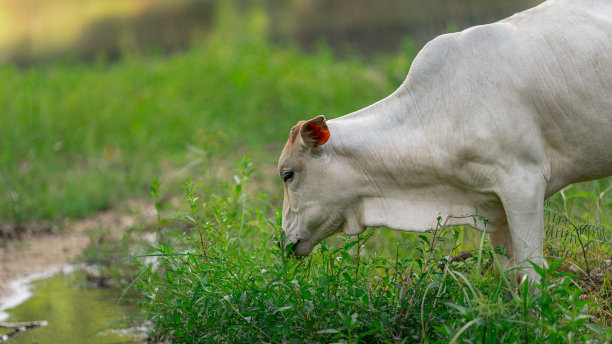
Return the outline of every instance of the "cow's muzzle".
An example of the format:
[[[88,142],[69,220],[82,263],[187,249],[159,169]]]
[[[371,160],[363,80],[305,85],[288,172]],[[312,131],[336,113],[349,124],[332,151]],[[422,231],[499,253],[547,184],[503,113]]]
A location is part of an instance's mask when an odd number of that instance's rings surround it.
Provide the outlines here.
[[[288,253],[294,254],[297,253],[296,247],[301,241],[301,239],[296,239],[298,240],[287,242],[285,245],[285,249],[287,250],[287,254]]]
[[[282,240],[282,238],[279,238],[279,239],[276,243],[279,248],[283,248],[281,247],[284,243],[284,247],[287,251],[287,253],[291,254],[295,254],[297,245],[302,241],[301,238],[296,238],[293,240],[288,240],[285,236],[285,240]],[[282,227],[281,230],[283,230]]]

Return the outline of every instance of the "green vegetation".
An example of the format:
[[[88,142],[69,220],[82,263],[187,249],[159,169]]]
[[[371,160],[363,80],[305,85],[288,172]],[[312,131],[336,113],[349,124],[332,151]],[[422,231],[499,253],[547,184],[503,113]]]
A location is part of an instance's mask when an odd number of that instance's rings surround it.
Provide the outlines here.
[[[606,293],[590,293],[576,283],[584,278],[568,273],[563,260],[550,259],[550,266],[536,269],[543,279],[535,285],[525,281],[516,286],[511,273],[496,272],[493,252],[482,235],[471,258],[449,264],[448,257],[461,251],[464,246],[460,228],[442,228],[443,219],[439,219],[439,230],[420,235],[411,234],[402,242],[387,242],[387,249],[373,250],[385,229],[371,229],[356,238],[343,237],[338,246],[324,241],[309,258],[292,258],[275,241],[283,238],[278,212],[275,220],[270,214],[279,210],[268,203],[267,196],[249,194],[247,186],[254,170],[246,158],[236,170],[234,180],[222,192],[210,192],[210,185],[189,183],[183,186],[187,203],[184,210],[176,214],[171,222],[163,222],[166,241],[156,242],[150,254],[135,259],[156,257],[155,263],[139,265],[141,270],[137,283],[144,296],[142,305],[155,327],[154,338],[181,343],[333,342],[348,343],[518,343],[605,343],[612,335],[609,329],[592,323],[593,315],[603,318],[610,315],[610,302]],[[585,193],[567,190],[565,195]],[[576,202],[570,201],[565,204],[572,208]]]
[[[416,52],[408,42],[403,52],[364,60],[354,54],[338,60],[324,44],[308,55],[295,46],[274,46],[261,39],[262,17],[257,13],[240,22],[221,6],[217,28],[205,44],[195,45],[188,51],[168,57],[129,55],[111,64],[101,57],[94,63],[67,62],[22,70],[6,65],[0,67],[0,224],[85,216],[123,200],[151,194],[158,213],[178,212],[174,217],[159,216],[156,224],[138,226],[116,243],[103,231],[92,233],[92,242],[100,244],[85,251],[83,261],[104,265],[105,274],[141,292],[141,305],[152,324],[154,337],[179,343],[238,342],[364,342],[491,343],[538,342],[555,343],[606,342],[610,337],[610,275],[605,262],[609,257],[612,178],[570,187],[547,202],[549,255],[569,258],[565,261],[552,257],[548,266],[538,270],[542,284],[514,284],[512,275],[495,271],[494,251],[478,232],[462,228],[445,228],[421,235],[374,228],[356,238],[334,238],[321,244],[309,258],[294,259],[275,244],[281,237],[278,211],[280,189],[273,164],[293,122],[322,113],[334,117],[356,110],[389,94],[403,79]],[[177,194],[176,182],[205,179],[183,185],[186,201],[184,208],[166,206],[164,193]],[[469,249],[475,257],[449,264],[447,257]],[[155,233],[154,244],[137,243],[141,232]],[[243,159],[233,174],[229,166],[246,152],[254,160]],[[120,264],[121,255],[135,256]]]
[[[122,199],[146,194],[147,185],[154,176],[201,164],[204,158],[229,154],[232,162],[246,151],[260,161],[269,162],[275,159],[288,130],[296,121],[323,113],[332,118],[358,109],[390,93],[404,77],[414,53],[385,58],[385,62],[367,64],[358,58],[338,60],[325,45],[310,55],[304,55],[296,46],[274,47],[264,43],[256,34],[236,40],[228,40],[229,33],[220,28],[219,33],[206,44],[168,58],[151,56],[126,56],[116,63],[106,63],[102,57],[95,63],[67,62],[21,70],[9,65],[0,66],[0,218],[0,223],[80,217],[111,206]],[[250,31],[258,23],[245,23]]]

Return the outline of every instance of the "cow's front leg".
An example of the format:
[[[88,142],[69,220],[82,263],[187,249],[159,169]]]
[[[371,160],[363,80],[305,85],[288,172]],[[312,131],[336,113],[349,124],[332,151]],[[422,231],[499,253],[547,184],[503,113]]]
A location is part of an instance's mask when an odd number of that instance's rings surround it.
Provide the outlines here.
[[[492,248],[500,247],[503,248],[507,257],[503,256],[497,256],[497,258],[501,264],[501,269],[506,270],[514,266],[512,239],[509,230],[507,221],[500,224],[495,226],[495,230],[493,232],[489,232],[489,238]]]
[[[532,281],[539,281],[540,277],[535,271],[529,262],[530,261],[541,266],[544,262],[543,253],[543,242],[544,238],[543,223],[544,183],[528,183],[529,179],[526,177],[521,185],[516,185],[501,197],[507,219],[508,231],[510,236],[515,266],[520,267],[520,274],[526,274]]]

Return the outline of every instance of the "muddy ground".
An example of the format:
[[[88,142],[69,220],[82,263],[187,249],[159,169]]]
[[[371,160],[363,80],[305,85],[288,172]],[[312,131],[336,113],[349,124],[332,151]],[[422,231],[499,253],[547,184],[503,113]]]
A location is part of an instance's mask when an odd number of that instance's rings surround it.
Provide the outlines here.
[[[29,224],[28,227],[11,225],[6,225],[1,228],[5,241],[0,242],[0,300],[11,296],[10,282],[31,275],[59,269],[66,266],[81,254],[91,241],[86,233],[92,230],[104,228],[119,236],[128,228],[138,223],[147,223],[155,218],[155,209],[151,206],[146,206],[137,202],[129,202],[126,206],[101,212],[91,218],[73,221],[66,221],[61,224],[52,226],[47,224]]]

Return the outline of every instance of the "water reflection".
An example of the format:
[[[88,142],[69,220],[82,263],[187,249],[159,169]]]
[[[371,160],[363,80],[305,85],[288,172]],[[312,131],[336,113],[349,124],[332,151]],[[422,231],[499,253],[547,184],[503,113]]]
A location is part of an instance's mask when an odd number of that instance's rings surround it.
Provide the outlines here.
[[[37,328],[11,338],[10,343],[18,344],[43,343],[79,343],[86,344],[137,343],[134,339],[134,333],[120,329],[128,327],[128,321],[138,310],[133,306],[118,305],[116,301],[121,292],[114,289],[98,289],[84,288],[85,278],[84,272],[78,271],[66,275],[58,274],[50,278],[34,282],[34,296],[15,308],[6,311],[10,315],[6,322],[17,322],[39,320],[48,320],[48,326]]]

